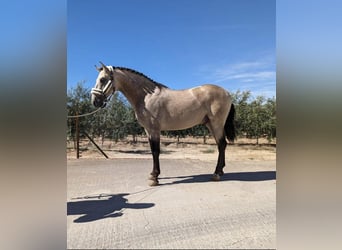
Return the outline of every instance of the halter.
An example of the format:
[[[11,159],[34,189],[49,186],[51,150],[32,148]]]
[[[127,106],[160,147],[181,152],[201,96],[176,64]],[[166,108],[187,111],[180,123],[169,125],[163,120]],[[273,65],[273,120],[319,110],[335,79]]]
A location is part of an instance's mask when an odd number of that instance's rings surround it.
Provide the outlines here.
[[[95,94],[94,95],[103,97],[104,101],[103,101],[105,105],[108,102],[115,91],[115,89],[112,85],[113,79],[114,81],[113,77],[114,67],[110,66],[109,65],[110,69],[110,73],[111,72],[109,81],[108,82],[103,89],[97,88],[92,88],[91,90],[91,94]],[[110,87],[111,85],[113,88],[113,92],[110,95],[106,96],[105,94]],[[105,106],[104,104],[103,108]]]

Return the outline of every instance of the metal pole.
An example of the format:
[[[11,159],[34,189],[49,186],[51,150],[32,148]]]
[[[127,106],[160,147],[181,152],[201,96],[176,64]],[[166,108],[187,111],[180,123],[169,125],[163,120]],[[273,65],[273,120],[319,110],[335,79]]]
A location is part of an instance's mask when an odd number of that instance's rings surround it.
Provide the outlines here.
[[[83,134],[92,142],[103,155],[107,158],[109,158],[104,152],[92,139],[87,133],[83,131]]]

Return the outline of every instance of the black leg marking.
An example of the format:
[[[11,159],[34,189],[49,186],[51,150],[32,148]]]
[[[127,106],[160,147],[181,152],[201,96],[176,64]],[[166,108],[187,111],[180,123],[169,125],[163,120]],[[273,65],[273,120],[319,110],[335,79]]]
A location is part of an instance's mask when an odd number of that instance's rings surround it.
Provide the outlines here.
[[[154,177],[154,178],[156,181],[160,173],[159,154],[160,156],[160,141],[159,137],[158,139],[151,138],[153,139],[149,139],[150,146],[151,148],[153,159],[153,169],[151,173],[151,176]]]
[[[223,168],[225,165],[225,151],[227,144],[225,137],[222,137],[219,141],[218,146],[219,154],[217,164],[215,171],[215,174],[222,176],[223,174]]]

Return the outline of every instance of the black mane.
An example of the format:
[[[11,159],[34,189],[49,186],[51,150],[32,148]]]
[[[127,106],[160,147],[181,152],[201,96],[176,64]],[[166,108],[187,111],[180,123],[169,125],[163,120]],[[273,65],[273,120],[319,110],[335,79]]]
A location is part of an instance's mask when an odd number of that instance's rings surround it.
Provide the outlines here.
[[[157,86],[161,88],[168,88],[168,87],[162,84],[155,81],[142,73],[132,69],[124,67],[114,67],[113,65],[113,69],[125,70],[138,75],[143,77],[155,84]]]

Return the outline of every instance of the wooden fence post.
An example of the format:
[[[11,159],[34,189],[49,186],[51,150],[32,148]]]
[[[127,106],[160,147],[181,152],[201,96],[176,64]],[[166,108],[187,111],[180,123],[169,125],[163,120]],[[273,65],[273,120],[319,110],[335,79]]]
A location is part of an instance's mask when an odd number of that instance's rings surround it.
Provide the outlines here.
[[[75,123],[76,127],[76,158],[79,159],[79,120],[77,116],[78,114],[78,112],[76,112],[76,125]]]

